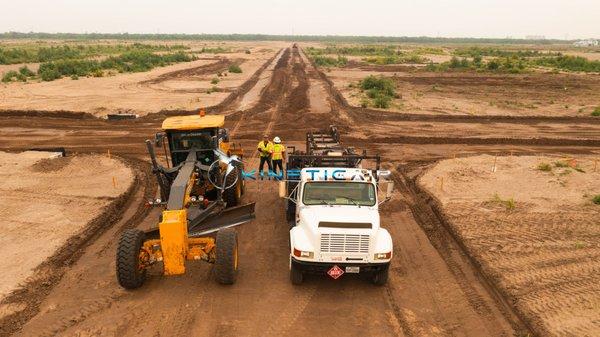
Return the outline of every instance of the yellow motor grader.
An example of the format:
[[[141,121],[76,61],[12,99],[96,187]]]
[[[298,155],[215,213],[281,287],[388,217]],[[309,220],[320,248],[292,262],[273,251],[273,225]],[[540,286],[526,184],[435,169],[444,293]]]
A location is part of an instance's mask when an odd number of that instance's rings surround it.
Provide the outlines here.
[[[118,244],[116,259],[116,273],[119,284],[128,289],[140,287],[145,280],[147,268],[160,262],[164,275],[176,275],[185,273],[187,260],[201,260],[215,264],[215,275],[220,284],[234,284],[238,268],[238,245],[236,232],[232,227],[254,220],[254,203],[239,205],[244,191],[242,149],[229,142],[228,130],[224,129],[224,115],[197,115],[169,117],[162,124],[163,131],[156,134],[154,142],[147,139],[146,143],[160,191],[160,198],[150,201],[150,205],[163,207],[157,226],[149,230],[130,229],[123,232]],[[153,147],[163,147],[168,167],[160,166]]]

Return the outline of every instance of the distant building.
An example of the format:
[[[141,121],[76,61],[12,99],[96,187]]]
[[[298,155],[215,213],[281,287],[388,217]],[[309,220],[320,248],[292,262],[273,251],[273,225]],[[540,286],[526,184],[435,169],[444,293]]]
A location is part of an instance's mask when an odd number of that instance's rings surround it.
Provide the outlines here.
[[[573,45],[577,47],[590,47],[599,46],[600,44],[598,40],[592,39],[588,39],[586,40],[581,40],[574,42],[574,44]]]

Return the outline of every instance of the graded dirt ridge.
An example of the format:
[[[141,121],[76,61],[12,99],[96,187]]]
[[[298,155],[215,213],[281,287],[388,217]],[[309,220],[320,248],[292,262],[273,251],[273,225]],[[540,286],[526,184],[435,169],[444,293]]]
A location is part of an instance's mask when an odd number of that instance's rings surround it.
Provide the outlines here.
[[[498,157],[484,155],[480,156],[442,160],[424,173],[419,180],[419,185],[431,194],[454,232],[480,264],[484,271],[511,300],[513,304],[528,320],[540,336],[597,336],[600,332],[599,312],[600,298],[600,248],[598,244],[600,236],[600,206],[593,203],[592,198],[600,193],[600,169],[597,165],[598,158],[584,156],[568,157],[526,156]]]
[[[103,212],[114,201],[126,193],[131,187],[134,176],[132,171],[126,164],[115,158],[85,155],[54,158],[55,153],[47,152],[30,151],[18,153],[0,152],[0,174],[2,181],[0,201],[2,205],[0,213],[5,222],[4,234],[0,240],[0,252],[7,257],[4,267],[5,276],[0,283],[0,303],[21,287],[25,287],[48,272],[39,268],[44,262],[54,256],[73,237],[86,231],[86,226]],[[11,314],[15,310],[5,310],[10,307],[24,309],[24,303],[14,303],[10,306],[2,305],[2,318]]]

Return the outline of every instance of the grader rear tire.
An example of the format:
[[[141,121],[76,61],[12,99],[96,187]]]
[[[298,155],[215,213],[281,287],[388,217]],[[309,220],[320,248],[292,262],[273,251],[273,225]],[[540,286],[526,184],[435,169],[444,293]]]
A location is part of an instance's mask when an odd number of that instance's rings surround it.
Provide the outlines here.
[[[223,200],[226,202],[227,208],[237,206],[240,202],[242,196],[243,188],[243,183],[240,178],[241,172],[236,168],[227,176],[225,186],[231,186],[237,178],[237,182],[233,186],[229,188],[224,190],[223,195]]]
[[[116,260],[116,273],[118,282],[123,288],[130,289],[139,288],[144,282],[146,278],[146,269],[140,265],[140,255],[142,251],[142,247],[145,240],[145,234],[143,231],[136,229],[129,229],[122,234],[118,244]]]
[[[228,228],[218,231],[216,239],[216,253],[215,270],[217,281],[221,284],[230,285],[235,283],[238,269],[238,251],[237,232],[233,229]]]

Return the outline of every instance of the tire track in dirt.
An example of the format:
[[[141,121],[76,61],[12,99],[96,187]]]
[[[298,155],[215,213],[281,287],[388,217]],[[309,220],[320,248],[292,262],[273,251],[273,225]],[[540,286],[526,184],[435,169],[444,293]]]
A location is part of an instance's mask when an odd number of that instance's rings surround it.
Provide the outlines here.
[[[417,247],[401,246],[405,244],[417,245],[422,250],[427,251],[426,247],[418,244],[420,235],[417,230],[413,233],[414,237],[410,242],[405,241],[407,233],[398,234],[396,228],[390,229],[396,239],[402,238],[394,249],[397,262],[407,264],[392,268],[392,278],[386,288],[386,295],[393,309],[393,314],[400,325],[404,334],[409,336],[432,335],[461,335],[480,334],[504,336],[510,335],[517,331],[528,331],[512,312],[512,308],[506,305],[478,278],[474,268],[466,263],[463,258],[455,253],[456,249],[444,240],[441,232],[426,231],[427,227],[433,228],[436,220],[429,216],[426,209],[422,209],[418,200],[411,196],[410,190],[404,185],[397,182],[405,199],[403,202],[411,211],[412,216],[439,255],[443,263],[424,252],[419,257],[407,255]],[[406,298],[401,290],[395,290],[396,284],[415,282],[413,280],[421,280],[421,284],[413,284],[414,290],[411,295],[418,299]],[[345,137],[346,141],[360,148],[370,143],[378,142],[379,138],[375,137],[364,139]],[[379,119],[372,116],[371,121],[363,116],[359,119],[350,111],[349,116],[353,119],[354,125],[364,125]],[[436,309],[434,312],[421,317],[408,307],[418,308],[418,305]],[[329,88],[334,97],[342,97],[330,83]],[[415,301],[420,304],[398,303],[398,299],[411,302]],[[341,110],[347,109],[342,102],[337,100]],[[413,275],[411,280],[404,280],[406,273]],[[446,288],[445,294],[440,294],[435,290]],[[421,265],[427,265],[428,272],[425,274]],[[450,273],[451,281],[441,276]],[[470,310],[461,307],[463,300]],[[404,231],[409,230],[412,226],[404,225]],[[455,315],[443,315],[452,311]],[[407,252],[396,249],[406,248]],[[415,261],[420,264],[414,266]],[[329,81],[325,76],[324,81]]]
[[[184,78],[204,76],[204,75],[213,74],[224,71],[232,64],[240,64],[244,59],[238,59],[232,60],[228,58],[215,58],[216,62],[195,67],[178,70],[170,72],[163,74],[151,79],[139,82],[141,85],[158,84],[170,80]]]
[[[491,310],[490,304],[483,299],[479,293],[482,289],[477,290],[472,286],[479,283],[484,286],[485,290],[491,295],[496,303],[490,303],[495,306],[513,327],[519,335],[531,334],[534,330],[528,320],[510,305],[505,294],[499,290],[491,280],[487,278],[480,268],[480,263],[470,254],[462,240],[456,237],[443,216],[436,207],[431,205],[432,199],[416,185],[416,180],[420,174],[421,164],[398,167],[398,176],[394,177],[394,181],[400,186],[402,191],[409,197],[408,206],[419,225],[425,232],[444,260],[452,273],[467,296],[472,307],[486,319],[484,323],[494,325],[495,318]],[[474,270],[476,280],[468,276],[468,272],[465,268]],[[459,250],[467,260],[458,256],[453,251]]]

